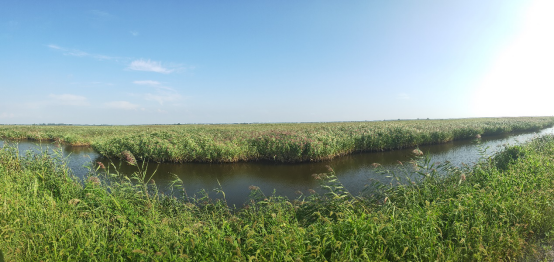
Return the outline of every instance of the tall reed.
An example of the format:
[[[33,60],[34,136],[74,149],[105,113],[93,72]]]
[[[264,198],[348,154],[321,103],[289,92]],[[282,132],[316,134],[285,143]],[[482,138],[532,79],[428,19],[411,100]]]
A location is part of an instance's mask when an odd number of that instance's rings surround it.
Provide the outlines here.
[[[366,122],[326,123],[227,125],[185,125],[163,126],[114,126],[98,127],[68,126],[61,127],[39,126],[0,126],[0,137],[7,139],[22,139],[51,140],[74,145],[89,145],[104,156],[115,158],[121,157],[122,152],[127,151],[131,153],[139,160],[161,162],[227,162],[250,161],[297,162],[320,161],[355,152],[392,150],[478,137],[520,131],[532,131],[554,125],[554,117],[522,117],[518,118],[493,118],[442,120],[392,121]]]
[[[523,146],[509,147],[496,156],[482,160],[474,167],[456,168],[447,163],[433,164],[423,158],[416,161],[413,169],[406,165],[405,174],[397,173],[391,185],[378,185],[361,195],[353,195],[344,189],[331,168],[326,173],[313,175],[321,182],[325,193],[304,195],[292,200],[274,195],[266,195],[255,186],[250,187],[251,199],[241,208],[230,207],[223,201],[204,197],[192,198],[180,193],[177,180],[173,196],[160,194],[154,182],[140,173],[128,177],[120,176],[112,166],[105,166],[107,172],[92,172],[83,182],[72,176],[60,154],[56,155],[26,153],[22,155],[13,148],[5,147],[0,150],[0,247],[7,261],[219,261],[435,261],[477,261],[536,260],[545,258],[554,234],[554,136],[545,136]]]

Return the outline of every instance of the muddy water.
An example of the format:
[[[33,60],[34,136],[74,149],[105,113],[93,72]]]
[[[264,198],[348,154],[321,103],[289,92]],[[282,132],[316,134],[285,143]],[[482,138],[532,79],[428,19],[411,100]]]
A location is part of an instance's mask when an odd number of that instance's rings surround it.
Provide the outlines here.
[[[150,163],[145,168],[149,176],[156,170],[152,177],[163,191],[176,176],[180,178],[188,195],[192,196],[204,188],[213,197],[222,197],[212,190],[221,186],[229,203],[240,206],[247,200],[249,192],[249,186],[254,185],[259,187],[266,195],[270,195],[274,192],[279,195],[295,198],[299,196],[298,191],[308,195],[308,189],[317,189],[319,185],[311,174],[327,172],[327,166],[332,167],[345,187],[355,194],[361,190],[372,180],[388,183],[390,179],[376,172],[373,163],[380,163],[383,167],[393,169],[398,166],[398,161],[405,162],[410,160],[414,156],[411,152],[414,148],[384,152],[374,152],[354,154],[322,162],[294,164],[279,164],[262,162],[219,164],[186,163],[182,164],[168,163]],[[461,140],[438,145],[421,146],[420,149],[431,156],[432,162],[442,162],[447,160],[458,166],[464,163],[469,164],[474,163],[480,159],[479,147],[474,140]],[[101,162],[106,166],[114,164],[121,174],[130,174],[138,169],[118,161],[111,161],[102,157],[89,148],[85,147],[71,147],[62,145],[63,153],[75,175],[82,178],[89,174],[91,168],[95,169],[97,162]],[[484,137],[480,139],[480,148],[488,147],[487,154],[490,155],[499,150],[506,144],[514,144],[526,142],[538,135],[554,133],[554,128],[549,128],[538,132],[524,133]],[[28,150],[51,150],[61,146],[50,143],[39,143],[27,141],[20,141],[18,145],[21,152]],[[0,147],[5,143],[0,140]]]

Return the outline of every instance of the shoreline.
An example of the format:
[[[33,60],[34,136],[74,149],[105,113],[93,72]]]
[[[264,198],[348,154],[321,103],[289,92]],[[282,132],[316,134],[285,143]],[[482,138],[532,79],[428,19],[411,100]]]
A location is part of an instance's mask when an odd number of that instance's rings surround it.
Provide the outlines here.
[[[27,140],[31,141],[55,143],[62,145],[91,148],[101,155],[111,159],[123,158],[122,152],[128,151],[138,160],[147,162],[164,163],[225,163],[265,161],[275,163],[296,163],[319,162],[353,154],[371,152],[382,152],[450,142],[488,136],[537,131],[554,125],[554,117],[526,117],[524,118],[487,118],[455,120],[434,120],[373,122],[361,123],[357,122],[335,123],[300,124],[219,125],[169,126],[65,127],[46,127],[26,126],[0,127],[0,136],[7,141]]]
[[[440,175],[441,169],[420,161],[415,172],[424,179],[414,184],[385,185],[369,195],[353,195],[344,189],[331,168],[315,177],[328,192],[323,194],[314,193],[294,199],[265,194],[253,185],[250,189],[250,201],[243,208],[233,209],[224,201],[204,197],[192,198],[177,189],[172,195],[160,194],[155,184],[141,178],[140,172],[134,175],[135,182],[116,176],[92,176],[83,181],[70,177],[65,163],[52,156],[40,154],[19,157],[9,150],[0,149],[0,202],[5,203],[0,218],[3,239],[0,248],[7,260],[109,260],[201,260],[211,253],[214,260],[243,260],[254,255],[258,260],[367,260],[376,261],[436,259],[443,261],[476,260],[494,261],[543,259],[549,255],[554,227],[553,207],[554,135],[545,135],[525,144],[508,147],[497,155],[472,167],[443,167],[447,174]],[[44,236],[57,236],[46,241]]]

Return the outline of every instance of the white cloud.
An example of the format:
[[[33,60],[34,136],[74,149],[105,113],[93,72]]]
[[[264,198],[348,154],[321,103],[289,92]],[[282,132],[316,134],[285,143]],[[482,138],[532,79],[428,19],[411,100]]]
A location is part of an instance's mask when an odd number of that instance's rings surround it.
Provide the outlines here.
[[[70,49],[61,47],[57,45],[51,44],[47,46],[52,49],[62,51],[64,55],[74,56],[79,57],[90,57],[99,60],[119,60],[124,59],[126,58],[108,56],[99,54],[93,54],[76,49]]]
[[[139,35],[139,32],[135,30],[129,32],[132,34],[130,35],[137,36]]]
[[[176,70],[172,69],[169,69],[162,66],[161,62],[159,62],[148,60],[139,59],[139,60],[132,61],[128,68],[132,70],[139,71],[147,71],[168,74]]]
[[[93,82],[71,82],[68,84],[82,87],[91,87],[108,86],[114,86],[114,84],[113,83],[96,81],[91,81]]]
[[[176,91],[172,88],[164,86],[160,82],[151,80],[140,80],[136,81],[133,81],[134,84],[141,85],[145,85],[157,88],[158,89],[162,89],[175,92]]]
[[[150,80],[136,80],[138,81],[133,81],[134,84],[142,85],[157,86],[161,85],[161,83],[156,81]]]
[[[137,110],[139,107],[139,105],[130,103],[131,102],[123,101],[111,101],[113,102],[109,102],[105,103],[105,106],[108,108],[116,109],[131,110]]]
[[[90,54],[79,50],[69,50],[64,54],[68,55],[82,57],[86,56],[90,56]]]
[[[86,97],[77,95],[67,94],[56,95],[54,94],[50,94],[49,96],[54,104],[62,105],[81,106],[85,106],[89,105],[89,102],[88,102]]]
[[[63,50],[64,49],[56,45],[51,44],[47,46],[50,48],[59,50]]]
[[[172,63],[164,65],[163,66],[161,62],[141,59],[136,59],[130,63],[127,69],[138,71],[146,71],[167,74],[174,72],[182,71],[187,70],[191,70],[195,68],[194,66],[190,66],[186,67],[181,64],[176,64]],[[99,60],[111,60],[119,62],[129,61],[132,58],[124,57],[117,57],[98,54],[89,53],[78,49],[73,49],[65,48],[54,44],[50,44],[46,47],[61,52],[65,55],[79,57],[88,57],[93,58]]]
[[[406,93],[400,93],[397,95],[397,99],[402,100],[410,100],[410,96]]]

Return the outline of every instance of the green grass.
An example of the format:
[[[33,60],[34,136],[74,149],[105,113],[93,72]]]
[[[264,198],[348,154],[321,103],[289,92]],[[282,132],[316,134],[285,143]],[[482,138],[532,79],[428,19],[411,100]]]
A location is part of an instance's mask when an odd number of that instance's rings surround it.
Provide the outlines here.
[[[407,175],[421,176],[419,182],[378,186],[362,195],[353,196],[343,188],[332,171],[314,176],[327,190],[327,194],[303,196],[293,200],[275,196],[266,196],[256,187],[251,187],[251,199],[244,208],[237,209],[227,206],[224,202],[206,198],[188,198],[180,195],[178,186],[172,197],[158,193],[157,187],[139,173],[130,178],[120,177],[111,170],[105,175],[93,174],[84,182],[72,177],[63,160],[56,156],[28,154],[20,157],[14,148],[0,149],[0,247],[7,261],[284,261],[501,261],[543,259],[544,249],[554,236],[554,136],[544,136],[525,145],[509,147],[495,157],[483,160],[473,168],[455,168],[447,164],[433,165],[423,158],[412,168],[406,168]]]
[[[391,150],[446,142],[454,140],[474,138],[478,135],[485,136],[520,131],[532,131],[554,125],[554,117],[522,117],[518,118],[493,118],[442,120],[392,121],[368,122],[290,124],[192,125],[156,126],[114,126],[102,127],[80,126],[0,126],[0,137],[7,139],[51,140],[78,146],[91,146],[102,155],[112,158],[121,158],[124,151],[128,151],[139,160],[162,162],[227,162],[250,161],[299,162],[320,161],[355,152]]]

